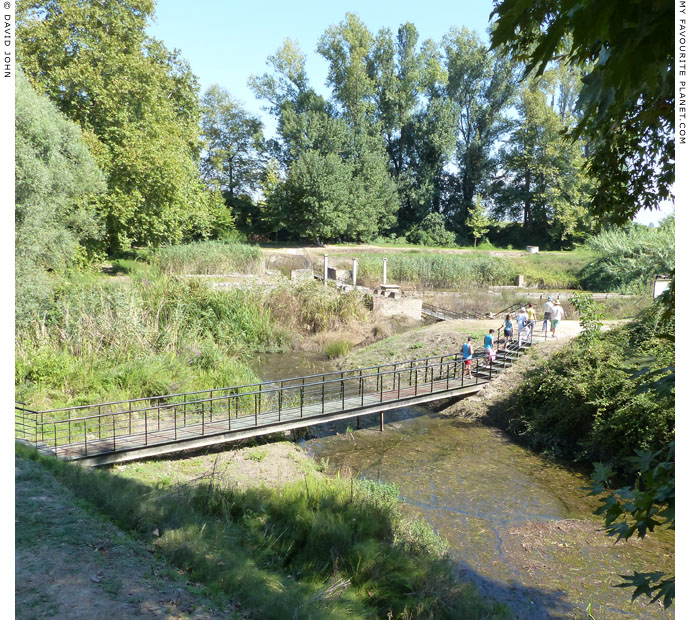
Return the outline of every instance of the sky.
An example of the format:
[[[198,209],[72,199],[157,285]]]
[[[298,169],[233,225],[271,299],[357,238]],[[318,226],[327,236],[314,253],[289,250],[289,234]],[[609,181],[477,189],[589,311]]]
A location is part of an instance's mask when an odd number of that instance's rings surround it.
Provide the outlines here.
[[[148,29],[149,35],[162,40],[169,49],[178,48],[200,81],[202,92],[214,82],[224,88],[249,111],[261,117],[269,135],[275,127],[273,121],[262,109],[263,103],[257,100],[247,85],[249,76],[267,73],[266,58],[276,52],[287,37],[297,41],[307,57],[307,75],[316,92],[326,95],[327,63],[316,51],[318,40],[330,26],[342,22],[347,12],[355,13],[374,35],[384,26],[395,33],[400,25],[409,21],[417,27],[420,42],[430,38],[437,42],[453,27],[466,27],[477,32],[482,39],[488,42],[487,29],[493,5],[491,0],[462,0],[452,3],[445,0],[412,1],[408,0],[355,0],[345,3],[320,0],[301,0],[294,3],[272,0],[213,1],[201,0],[192,7],[188,1],[174,0],[158,0],[154,22]]]
[[[418,30],[420,42],[429,38],[439,42],[452,27],[465,27],[476,32],[488,44],[487,31],[493,0],[462,0],[452,3],[445,0],[353,0],[347,3],[318,0],[302,0],[296,3],[272,0],[255,1],[249,0],[201,0],[192,6],[187,0],[158,0],[154,20],[148,29],[148,34],[163,41],[169,49],[177,48],[189,63],[193,72],[199,79],[202,92],[214,83],[223,87],[250,112],[262,119],[267,138],[275,134],[275,121],[262,107],[267,104],[256,99],[247,84],[250,75],[260,75],[268,71],[265,60],[276,51],[287,37],[297,41],[307,58],[307,74],[313,89],[326,96],[330,93],[327,84],[327,63],[316,51],[318,40],[330,26],[342,22],[347,12],[355,13],[374,35],[382,28],[390,28],[393,33],[405,22],[412,22]],[[660,211],[639,213],[635,220],[644,224],[655,223],[673,211],[672,203],[666,203]]]

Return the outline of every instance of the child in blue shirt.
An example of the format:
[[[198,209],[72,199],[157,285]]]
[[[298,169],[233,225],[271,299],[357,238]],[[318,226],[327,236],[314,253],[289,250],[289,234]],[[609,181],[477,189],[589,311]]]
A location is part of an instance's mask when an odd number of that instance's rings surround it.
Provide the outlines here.
[[[484,346],[487,360],[491,363],[493,362],[496,356],[494,349],[494,329],[490,329],[488,334],[485,335],[484,340]]]

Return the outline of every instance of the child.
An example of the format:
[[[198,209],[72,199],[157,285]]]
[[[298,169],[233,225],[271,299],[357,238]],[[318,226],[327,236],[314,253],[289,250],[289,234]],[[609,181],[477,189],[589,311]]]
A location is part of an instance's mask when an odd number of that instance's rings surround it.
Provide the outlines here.
[[[467,342],[463,344],[462,352],[464,365],[463,372],[463,378],[467,374],[471,380],[472,377],[471,372],[471,367],[473,351],[472,338],[473,337],[469,336]]]
[[[506,314],[504,325],[504,331],[506,342],[512,341],[513,325],[510,314]]]
[[[488,334],[484,337],[484,346],[487,359],[490,365],[495,360],[496,354],[494,350],[494,329],[490,329]]]

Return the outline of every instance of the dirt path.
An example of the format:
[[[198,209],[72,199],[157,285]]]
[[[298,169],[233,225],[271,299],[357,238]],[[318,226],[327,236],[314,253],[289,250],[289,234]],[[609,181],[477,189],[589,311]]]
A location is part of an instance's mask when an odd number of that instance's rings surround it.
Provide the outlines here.
[[[73,620],[126,620],[133,618],[164,618],[168,620],[202,620],[239,619],[245,616],[229,602],[223,609],[217,609],[205,595],[204,588],[198,584],[189,583],[184,574],[154,557],[150,549],[130,537],[106,520],[87,511],[80,502],[44,468],[30,460],[15,458],[16,531],[15,536],[15,617],[19,620],[38,620],[52,617]]]

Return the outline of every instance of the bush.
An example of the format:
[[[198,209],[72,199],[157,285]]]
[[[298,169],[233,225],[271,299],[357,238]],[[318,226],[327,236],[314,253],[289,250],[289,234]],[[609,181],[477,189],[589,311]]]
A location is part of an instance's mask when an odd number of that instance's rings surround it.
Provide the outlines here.
[[[445,247],[450,246],[454,246],[456,242],[455,234],[445,228],[445,219],[440,213],[431,213],[424,218],[420,224],[413,227],[406,235],[408,241],[415,244],[429,246],[440,246]]]
[[[652,370],[658,369],[661,376],[670,374],[674,356],[672,336],[673,326],[660,322],[660,309],[657,303],[631,323],[608,332],[601,338],[577,337],[573,344],[527,374],[524,381],[502,408],[493,409],[492,415],[515,436],[536,450],[564,459],[583,462],[608,461],[623,471],[630,465],[626,460],[638,450],[653,451],[661,449],[674,437],[674,402],[672,394],[660,394],[644,387],[642,378],[631,361],[643,355]]]
[[[675,226],[673,218],[668,218],[658,229],[635,225],[627,229],[613,229],[601,233],[587,241],[587,246],[599,256],[584,268],[581,275],[585,288],[595,291],[612,291],[635,294],[648,294],[651,283],[656,275],[670,274],[675,267]]]

